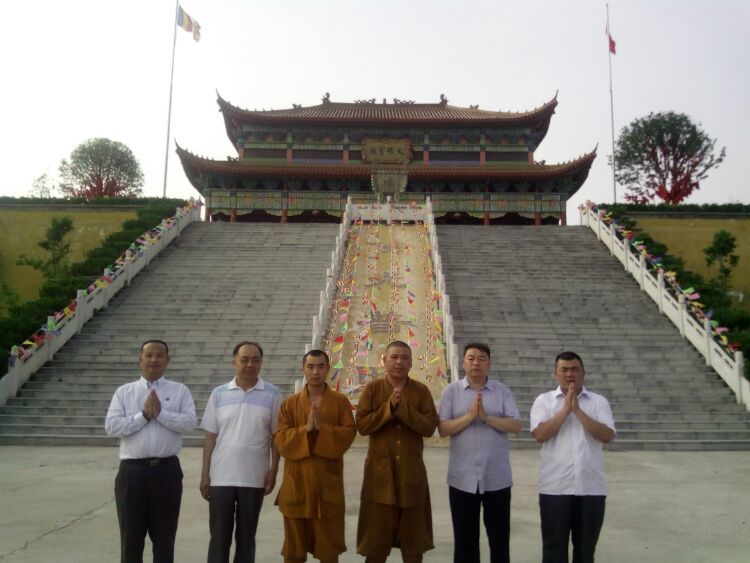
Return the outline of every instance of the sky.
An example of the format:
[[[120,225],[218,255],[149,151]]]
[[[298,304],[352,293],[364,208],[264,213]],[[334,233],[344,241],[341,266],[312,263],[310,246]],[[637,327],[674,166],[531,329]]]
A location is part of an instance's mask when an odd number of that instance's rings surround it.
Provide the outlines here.
[[[559,105],[535,158],[549,164],[571,160],[599,146],[589,178],[568,203],[569,222],[576,223],[578,204],[613,201],[612,171],[606,161],[611,152],[609,76],[605,2],[594,0],[545,1],[541,0],[409,0],[182,0],[182,8],[201,25],[201,40],[195,43],[191,34],[177,28],[168,170],[167,196],[187,198],[200,195],[189,183],[174,152],[174,142],[196,154],[216,159],[236,156],[216,104],[216,92],[234,105],[252,110],[317,105],[327,91],[333,101],[348,102],[363,98],[411,99],[420,102],[437,102],[443,93],[452,105],[521,112],[544,104],[557,94]],[[145,174],[144,195],[160,196],[163,184],[175,9],[174,0],[36,0],[4,4],[3,32],[0,39],[3,80],[0,89],[0,148],[4,165],[0,195],[27,196],[34,179],[45,173],[56,178],[59,164],[81,141],[104,136],[130,146]],[[687,114],[727,151],[726,158],[687,202],[750,202],[746,179],[750,157],[748,94],[750,55],[746,33],[750,4],[744,0],[610,0],[610,29],[618,47],[612,61],[615,131],[650,112],[673,111]]]

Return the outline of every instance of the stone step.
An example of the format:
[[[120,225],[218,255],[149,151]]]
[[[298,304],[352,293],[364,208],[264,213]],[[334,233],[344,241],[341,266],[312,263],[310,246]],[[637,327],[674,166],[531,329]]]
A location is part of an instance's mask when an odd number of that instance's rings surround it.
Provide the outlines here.
[[[459,349],[467,341],[487,341],[492,347],[493,365],[499,367],[499,378],[512,389],[521,413],[528,413],[535,395],[554,386],[552,360],[560,350],[574,350],[581,354],[587,366],[586,386],[608,397],[620,432],[613,449],[750,449],[746,439],[721,439],[723,433],[747,428],[750,418],[720,378],[716,375],[647,297],[632,278],[587,228],[476,228],[465,226],[438,226],[438,239]],[[689,430],[691,434],[685,440],[674,432]],[[707,440],[708,432],[719,432],[717,436]],[[473,269],[466,264],[481,265]],[[724,427],[719,421],[732,423]]]

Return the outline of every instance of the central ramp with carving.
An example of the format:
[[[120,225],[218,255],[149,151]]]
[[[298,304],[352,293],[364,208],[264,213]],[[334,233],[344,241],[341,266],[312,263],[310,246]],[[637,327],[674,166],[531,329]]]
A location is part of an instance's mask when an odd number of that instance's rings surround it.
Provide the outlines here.
[[[359,220],[351,223],[346,250],[336,285],[337,289],[331,308],[324,346],[330,355],[334,369],[332,379],[340,390],[356,400],[362,386],[368,381],[384,373],[381,358],[387,344],[395,339],[407,342],[412,349],[413,361],[411,376],[427,384],[436,399],[447,382],[447,375],[443,321],[432,258],[429,230],[424,222],[396,221],[390,222]]]

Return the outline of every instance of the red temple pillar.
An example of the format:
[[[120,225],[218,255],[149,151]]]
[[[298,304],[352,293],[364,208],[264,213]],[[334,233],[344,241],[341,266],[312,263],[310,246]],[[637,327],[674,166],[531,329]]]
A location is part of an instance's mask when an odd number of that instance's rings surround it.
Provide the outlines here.
[[[565,226],[567,225],[566,216],[566,212],[563,211],[560,216],[560,222],[561,226]]]
[[[236,207],[230,210],[230,223],[235,223],[237,220],[237,211]]]
[[[286,151],[286,159],[289,163],[290,162],[293,160],[293,149],[291,148],[287,148]]]
[[[349,162],[349,151],[348,147],[347,147],[343,149],[343,162],[345,163]]]
[[[529,151],[528,154],[528,164],[533,165],[534,163],[534,153],[533,151]]]
[[[484,148],[480,149],[479,158],[479,162],[480,166],[484,166],[486,161],[486,151]]]
[[[483,219],[483,224],[486,225],[490,225],[490,222],[489,211],[485,210],[484,212]]]
[[[537,226],[541,225],[541,213],[539,212],[535,212],[534,220],[534,224]]]
[[[281,213],[280,223],[287,223],[288,221],[288,211],[287,209],[283,209],[282,208]]]

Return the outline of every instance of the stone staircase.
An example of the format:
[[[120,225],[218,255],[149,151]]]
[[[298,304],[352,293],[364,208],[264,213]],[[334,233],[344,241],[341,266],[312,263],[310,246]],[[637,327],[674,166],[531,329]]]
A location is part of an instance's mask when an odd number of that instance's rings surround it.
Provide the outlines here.
[[[300,376],[299,360],[311,335],[311,317],[318,312],[319,292],[325,285],[325,273],[338,230],[336,225],[196,223],[190,226],[100,312],[32,378],[6,406],[0,408],[0,444],[109,445],[117,442],[106,437],[102,426],[115,387],[138,377],[137,355],[141,341],[155,337],[169,342],[171,360],[166,376],[188,385],[196,402],[199,421],[212,388],[232,379],[231,350],[241,340],[257,340],[265,350],[262,376],[288,393],[293,391],[295,378]],[[199,445],[202,433],[198,430],[186,438],[186,444]]]
[[[458,347],[472,340],[486,341],[492,349],[492,374],[507,384],[513,392],[527,429],[530,409],[536,396],[555,387],[552,362],[558,352],[573,349],[585,359],[587,387],[606,396],[612,407],[619,434],[611,449],[706,450],[750,450],[750,415],[735,402],[735,396],[695,350],[643,292],[587,227],[525,227],[439,226],[437,232]],[[514,441],[516,447],[537,447],[527,430]]]

